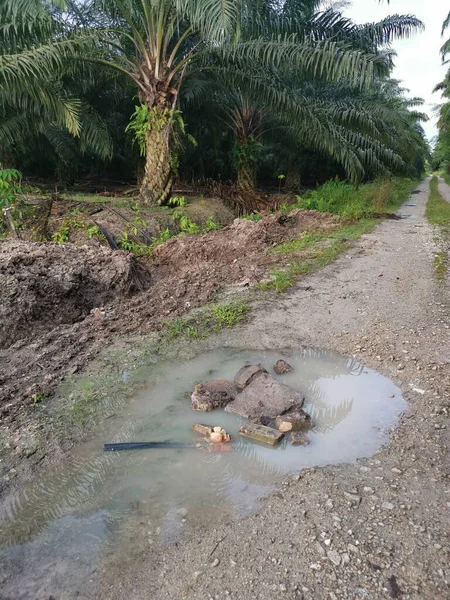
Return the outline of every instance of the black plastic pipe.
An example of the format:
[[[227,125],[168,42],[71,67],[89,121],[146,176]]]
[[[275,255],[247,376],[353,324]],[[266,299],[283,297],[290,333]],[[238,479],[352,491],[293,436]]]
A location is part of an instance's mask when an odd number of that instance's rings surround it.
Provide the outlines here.
[[[162,441],[158,442],[138,442],[116,443],[104,443],[104,451],[117,451],[130,450],[152,448],[193,448],[194,446],[180,442],[166,441]]]

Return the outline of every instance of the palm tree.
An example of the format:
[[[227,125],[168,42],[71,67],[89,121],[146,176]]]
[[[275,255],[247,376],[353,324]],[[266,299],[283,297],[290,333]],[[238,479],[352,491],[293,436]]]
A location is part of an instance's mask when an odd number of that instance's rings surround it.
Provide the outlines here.
[[[136,113],[134,129],[145,141],[146,165],[140,193],[147,203],[161,203],[167,199],[172,182],[174,157],[173,152],[174,129],[183,124],[178,107],[178,100],[187,76],[194,72],[213,73],[255,89],[260,83],[255,75],[258,69],[280,69],[284,63],[314,77],[315,72],[331,81],[348,78],[356,85],[366,85],[370,82],[374,68],[385,68],[385,61],[376,56],[353,50],[339,41],[314,39],[301,26],[294,32],[292,10],[289,17],[270,20],[259,15],[263,13],[274,14],[269,2],[226,0],[162,0],[155,2],[148,0],[92,0],[83,3],[84,13],[91,11],[86,25],[80,24],[54,43],[44,55],[48,63],[67,58],[69,47],[74,56],[89,53],[90,60],[114,69],[132,80],[136,88],[140,105]],[[17,72],[23,72],[22,64],[16,63]]]
[[[64,35],[62,24],[55,19],[56,4],[51,12],[48,3],[42,3],[38,0],[7,0],[0,8],[0,104],[0,163],[14,163],[22,158],[28,166],[36,159],[53,161],[59,171],[73,169],[79,154],[88,153],[103,159],[110,158],[112,153],[112,141],[105,121],[89,100],[89,93],[95,81],[105,83],[105,77],[88,66],[80,63],[61,61],[61,56],[51,50],[56,36]]]
[[[179,106],[179,99],[188,78],[196,74],[212,75],[223,84],[233,87],[242,97],[243,137],[238,138],[240,146],[247,145],[254,135],[247,127],[248,121],[259,120],[262,110],[282,113],[285,119],[291,120],[299,138],[311,147],[332,155],[342,163],[354,181],[364,176],[357,145],[362,141],[330,122],[324,111],[315,112],[314,101],[297,94],[293,99],[279,74],[286,70],[304,82],[341,83],[353,88],[365,88],[371,85],[375,73],[388,73],[389,61],[385,55],[371,51],[381,39],[385,44],[395,35],[407,35],[419,26],[417,20],[401,18],[367,30],[344,20],[331,11],[314,16],[318,3],[313,0],[291,0],[283,4],[262,0],[158,0],[69,0],[65,11],[44,10],[39,0],[7,0],[7,4],[38,15],[29,44],[14,46],[0,57],[0,81],[4,102],[18,92],[29,97],[27,103],[21,102],[29,115],[38,104],[40,94],[52,99],[52,110],[59,123],[75,135],[80,134],[80,104],[60,89],[51,96],[45,88],[54,84],[56,74],[81,60],[113,69],[135,85],[139,102],[132,125],[145,153],[145,169],[140,193],[147,203],[164,203],[169,194],[176,160],[174,142],[176,128],[185,129]],[[14,30],[20,32],[23,27],[19,10],[14,10]],[[250,173],[239,177],[243,185],[251,180]],[[6,41],[9,28],[3,28]],[[257,149],[257,142],[253,142],[252,152]]]

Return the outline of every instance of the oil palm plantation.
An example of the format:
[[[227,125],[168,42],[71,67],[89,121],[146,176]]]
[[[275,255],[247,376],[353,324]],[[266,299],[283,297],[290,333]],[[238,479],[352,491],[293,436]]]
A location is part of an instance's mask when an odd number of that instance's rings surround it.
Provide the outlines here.
[[[285,85],[286,78],[305,84],[331,85],[338,84],[355,91],[370,89],[374,77],[389,73],[390,55],[377,50],[396,36],[407,36],[421,24],[412,17],[397,17],[369,27],[356,26],[333,11],[316,13],[318,2],[313,0],[292,0],[284,3],[256,0],[69,0],[55,3],[50,0],[6,0],[7,16],[1,29],[0,81],[2,90],[3,130],[0,135],[16,139],[26,117],[42,131],[48,122],[76,136],[84,136],[92,146],[107,149],[107,134],[99,118],[89,127],[93,111],[84,109],[75,88],[63,83],[71,77],[76,79],[82,69],[85,81],[95,76],[94,66],[111,69],[132,85],[139,102],[130,127],[136,135],[146,159],[140,194],[148,203],[163,203],[167,198],[171,187],[176,156],[175,139],[184,133],[185,126],[180,109],[180,97],[195,87],[195,78],[205,90],[211,81],[231,88],[241,100],[242,129],[248,132],[237,140],[242,147],[256,136],[248,130],[245,120],[261,121],[261,116],[283,117],[303,144],[332,156],[343,164],[349,176],[356,182],[364,176],[360,144],[366,143],[365,157],[377,156],[372,147],[355,133],[332,120],[339,115],[339,108],[325,111],[315,100]],[[36,116],[44,103],[47,118],[41,120]],[[249,182],[251,176],[242,169],[241,183]]]
[[[42,164],[52,162],[61,175],[73,169],[80,155],[86,153],[104,160],[112,155],[112,142],[105,120],[90,99],[96,99],[92,89],[101,84],[111,88],[111,76],[107,77],[99,70],[94,71],[90,65],[64,60],[71,50],[68,41],[62,43],[62,49],[52,50],[55,39],[64,37],[64,26],[57,18],[57,5],[43,2],[36,0],[6,0],[0,7],[0,162],[8,164],[19,160],[27,167],[38,161]]]

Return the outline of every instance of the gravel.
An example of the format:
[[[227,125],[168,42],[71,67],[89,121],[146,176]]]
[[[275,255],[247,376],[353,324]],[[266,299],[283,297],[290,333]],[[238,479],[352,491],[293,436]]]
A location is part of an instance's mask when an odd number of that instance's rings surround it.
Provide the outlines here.
[[[404,206],[399,212],[403,219],[385,221],[333,264],[301,281],[290,293],[261,301],[254,320],[244,327],[221,334],[207,343],[217,346],[280,348],[308,346],[355,356],[358,360],[392,378],[402,389],[409,406],[389,444],[374,457],[349,464],[310,469],[290,479],[255,513],[239,521],[206,522],[201,529],[190,528],[190,535],[171,545],[153,546],[150,551],[119,552],[100,573],[95,599],[169,600],[236,599],[353,599],[404,598],[416,600],[450,598],[449,535],[448,520],[450,487],[448,458],[450,394],[449,284],[434,277],[433,257],[436,233],[423,217],[429,183],[425,181],[414,196],[414,206]],[[212,563],[211,552],[219,540],[223,540],[215,551],[216,559]]]

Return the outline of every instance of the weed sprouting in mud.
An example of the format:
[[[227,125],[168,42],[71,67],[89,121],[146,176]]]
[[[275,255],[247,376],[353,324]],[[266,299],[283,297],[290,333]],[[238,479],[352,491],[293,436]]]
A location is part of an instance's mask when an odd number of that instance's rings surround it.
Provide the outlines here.
[[[162,321],[162,331],[164,341],[169,341],[181,336],[193,339],[204,339],[210,335],[217,332],[226,327],[232,327],[244,321],[251,307],[244,303],[236,302],[229,304],[222,304],[209,307],[202,311],[199,315],[185,319],[179,318],[169,321]]]

